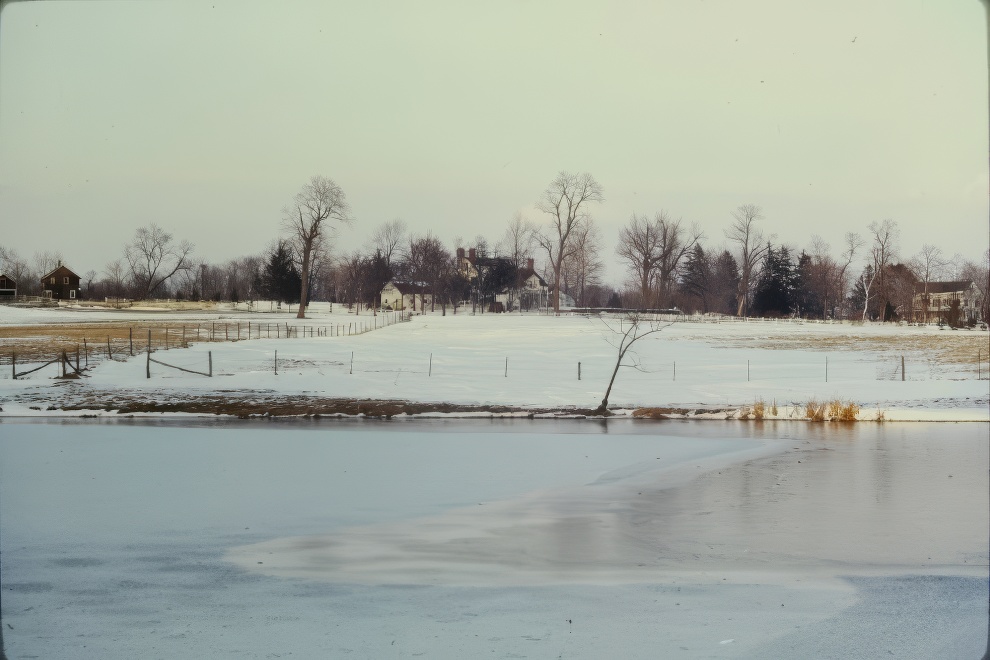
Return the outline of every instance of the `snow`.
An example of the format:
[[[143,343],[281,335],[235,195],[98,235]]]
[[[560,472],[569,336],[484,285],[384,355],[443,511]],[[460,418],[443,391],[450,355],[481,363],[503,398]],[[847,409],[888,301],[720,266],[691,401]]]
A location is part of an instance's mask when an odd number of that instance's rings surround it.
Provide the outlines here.
[[[335,334],[350,324],[363,323],[377,329],[356,335],[258,339],[225,343],[203,343],[153,354],[155,359],[189,369],[205,372],[212,352],[213,379],[152,365],[152,379],[145,379],[145,356],[99,365],[76,386],[96,395],[123,392],[148,395],[167,402],[170,396],[210,395],[225,392],[382,399],[486,405],[594,408],[600,401],[615,363],[617,337],[600,319],[578,316],[431,314],[413,316],[411,321],[381,327],[385,317],[349,314],[323,307],[314,309],[307,320],[297,321],[292,313],[204,312],[150,312],[144,315],[131,311],[2,308],[0,324],[21,325],[98,320],[158,320],[171,323],[255,323],[280,322]],[[609,402],[615,407],[739,408],[763,399],[768,410],[776,402],[778,418],[802,417],[808,399],[853,401],[862,407],[859,419],[965,421],[989,421],[990,380],[977,380],[975,353],[964,366],[942,358],[940,351],[962,337],[987,337],[986,332],[875,324],[768,322],[678,323],[637,343],[630,357],[639,368],[621,368]],[[30,407],[16,395],[30,391],[35,400],[57,401],[52,368],[13,382],[7,372],[0,381],[3,415],[31,414]],[[903,356],[906,379],[900,381]]]

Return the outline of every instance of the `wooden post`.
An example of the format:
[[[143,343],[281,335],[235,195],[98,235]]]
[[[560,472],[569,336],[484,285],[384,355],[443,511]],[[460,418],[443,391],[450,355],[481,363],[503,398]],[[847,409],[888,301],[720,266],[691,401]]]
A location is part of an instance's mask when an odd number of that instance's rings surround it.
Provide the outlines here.
[[[151,344],[151,331],[149,328],[148,333],[147,351],[146,370],[146,378],[150,379],[150,366]]]
[[[229,329],[227,324],[225,322],[224,326],[225,334],[225,340],[229,341]]]
[[[61,358],[61,370],[63,379],[66,375],[66,367],[67,357],[65,351],[63,350]]]
[[[505,361],[505,366],[504,377],[508,378],[507,377],[507,367],[508,359],[506,356]]]
[[[133,328],[129,326],[129,352],[132,357],[134,355],[133,346]]]
[[[428,377],[430,377],[432,373],[432,353],[430,353],[429,362],[429,366]]]
[[[17,379],[16,364],[16,352],[12,352],[12,379],[15,380]]]
[[[581,362],[578,362],[577,365],[577,371],[578,379],[580,382],[581,378]]]
[[[901,359],[901,373],[902,377],[901,380],[904,381],[905,379],[905,368],[904,357],[902,354]]]
[[[751,361],[747,360],[747,382],[751,381],[750,380],[750,362]]]
[[[274,365],[274,371],[275,375],[278,375],[277,366],[277,350],[275,350]]]
[[[75,367],[77,372],[80,372],[80,353],[79,346],[77,343],[76,356],[76,363]]]
[[[112,352],[111,347],[110,338],[108,335],[107,340],[107,349],[108,359],[112,360]]]
[[[182,330],[182,336],[181,340],[182,344],[183,347],[187,347],[186,338],[186,327],[183,323]]]
[[[673,364],[673,381],[676,381],[676,361],[674,361]]]
[[[165,325],[164,330],[164,349],[168,351],[168,327],[169,326]]]
[[[351,355],[350,369],[349,373],[352,374],[353,374],[353,363],[354,353],[352,350]]]
[[[209,367],[208,371],[209,377],[212,377],[212,351],[208,351],[208,363]]]
[[[84,353],[85,365],[88,369],[88,348],[87,341],[84,337],[83,341]]]

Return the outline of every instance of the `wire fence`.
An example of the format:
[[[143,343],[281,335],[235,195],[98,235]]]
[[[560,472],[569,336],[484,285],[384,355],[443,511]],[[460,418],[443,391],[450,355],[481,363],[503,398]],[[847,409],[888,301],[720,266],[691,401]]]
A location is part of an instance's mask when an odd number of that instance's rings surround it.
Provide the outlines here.
[[[102,338],[93,337],[97,330],[90,331],[90,336],[74,337],[56,334],[20,348],[13,348],[0,355],[0,365],[10,365],[10,370],[4,370],[4,378],[21,379],[28,377],[42,378],[65,377],[64,361],[75,365],[73,372],[77,376],[85,376],[87,371],[106,361],[125,361],[139,354],[147,354],[147,360],[178,369],[202,373],[194,364],[174,365],[149,357],[153,353],[192,346],[197,344],[235,342],[257,339],[288,339],[355,336],[381,329],[410,320],[409,312],[384,312],[367,318],[332,324],[307,323],[302,324],[259,322],[234,322],[216,321],[201,323],[163,324],[154,327],[122,326],[101,329]],[[73,329],[72,333],[85,334],[87,330]]]

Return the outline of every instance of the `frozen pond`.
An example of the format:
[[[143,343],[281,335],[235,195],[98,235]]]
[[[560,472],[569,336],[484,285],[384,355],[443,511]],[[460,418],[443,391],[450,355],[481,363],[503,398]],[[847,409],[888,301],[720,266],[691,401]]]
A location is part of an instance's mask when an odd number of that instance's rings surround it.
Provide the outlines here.
[[[525,420],[277,423],[27,422],[0,421],[0,539],[4,644],[9,658],[339,657],[358,658],[844,657],[980,657],[985,649],[987,625],[988,451],[987,424],[656,423]]]

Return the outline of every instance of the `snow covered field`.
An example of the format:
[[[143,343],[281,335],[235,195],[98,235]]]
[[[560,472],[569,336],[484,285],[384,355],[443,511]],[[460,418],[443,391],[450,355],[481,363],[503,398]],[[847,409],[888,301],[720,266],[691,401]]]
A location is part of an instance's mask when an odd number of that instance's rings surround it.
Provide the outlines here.
[[[227,343],[202,343],[158,353],[153,357],[177,366],[205,372],[212,352],[213,379],[152,365],[152,379],[146,379],[143,354],[122,362],[103,362],[82,381],[54,388],[55,365],[14,382],[6,372],[0,380],[0,403],[5,415],[37,414],[70,396],[92,400],[122,392],[168,402],[171,397],[204,396],[220,393],[257,393],[261,400],[268,395],[389,399],[484,405],[594,408],[600,401],[615,362],[614,335],[596,318],[462,314],[429,314],[360,335],[257,339]],[[678,322],[635,345],[637,368],[621,369],[609,402],[615,407],[740,408],[761,400],[778,406],[777,418],[802,417],[808,399],[853,401],[862,407],[860,419],[915,420],[989,420],[990,389],[987,332],[947,331],[931,327],[750,321],[725,323]],[[308,319],[299,323],[290,313],[173,313],[163,312],[0,309],[0,323],[8,326],[133,319],[178,323],[298,323],[316,332],[357,322],[380,325],[376,317],[335,312],[316,306]]]
[[[4,640],[9,658],[452,658],[800,658],[979,658],[986,646],[988,445],[985,424],[778,424],[556,420],[324,420],[317,422],[152,422],[137,420],[16,420],[0,419],[0,546]]]

